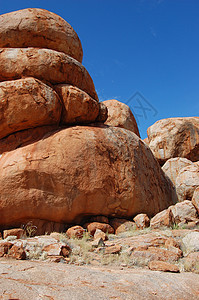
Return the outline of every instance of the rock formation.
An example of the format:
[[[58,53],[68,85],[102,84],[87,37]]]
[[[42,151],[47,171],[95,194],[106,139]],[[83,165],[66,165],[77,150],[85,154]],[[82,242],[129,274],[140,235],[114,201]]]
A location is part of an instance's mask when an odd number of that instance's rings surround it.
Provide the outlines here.
[[[159,161],[161,165],[165,163],[168,159],[176,157],[183,157],[188,159],[194,162],[199,160],[199,117],[187,117],[183,118],[173,118],[163,119],[158,121],[154,124],[148,128],[147,133],[148,135],[149,145],[154,155]]]
[[[133,217],[140,213],[145,213],[150,217],[176,202],[176,194],[170,179],[165,176],[159,165],[148,146],[138,137],[139,133],[136,122],[129,108],[125,105],[116,101],[100,103],[91,77],[81,63],[82,59],[82,49],[78,36],[68,23],[58,16],[45,10],[39,9],[27,9],[0,16],[0,115],[1,119],[0,132],[0,228],[19,226],[31,220],[36,224],[42,224],[42,228],[53,228],[52,222],[57,223],[56,228],[62,228],[62,224],[72,223],[83,220],[86,216]],[[102,124],[108,117],[107,124]],[[113,119],[117,119],[116,124]]]

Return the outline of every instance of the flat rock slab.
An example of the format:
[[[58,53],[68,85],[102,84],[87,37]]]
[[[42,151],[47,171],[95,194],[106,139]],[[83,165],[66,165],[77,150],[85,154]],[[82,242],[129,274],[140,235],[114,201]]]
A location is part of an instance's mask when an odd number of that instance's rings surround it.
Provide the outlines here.
[[[22,300],[31,299],[80,299],[84,300],[95,299],[148,299],[184,299],[195,300],[199,299],[199,275],[191,273],[181,273],[177,274],[141,269],[130,269],[126,268],[122,269],[87,267],[89,266],[78,266],[63,264],[48,263],[44,262],[17,261],[0,259],[0,298],[4,300],[13,299],[18,299]]]

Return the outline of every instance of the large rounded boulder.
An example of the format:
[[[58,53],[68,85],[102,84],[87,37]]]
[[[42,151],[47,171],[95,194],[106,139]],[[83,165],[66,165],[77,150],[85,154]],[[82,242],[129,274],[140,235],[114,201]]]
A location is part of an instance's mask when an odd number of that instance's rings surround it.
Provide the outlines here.
[[[84,217],[90,215],[99,215],[123,217],[132,217],[141,212],[151,216],[164,209],[176,202],[175,193],[171,182],[164,174],[149,148],[138,136],[128,130],[100,125],[96,127],[80,126],[68,128],[53,132],[46,138],[34,143],[3,154],[0,158],[0,227],[19,225],[33,218],[62,223],[70,223],[79,222]]]
[[[63,52],[74,58],[79,61],[82,62],[83,53],[81,43],[76,33],[70,25],[63,19],[59,16],[53,13],[43,9],[29,8],[1,15],[0,18],[0,47],[21,48],[33,47],[40,48],[46,48],[58,51]]]
[[[98,98],[92,79],[87,71],[83,66],[83,65],[71,57],[63,53],[53,50],[49,49],[27,48],[0,48],[0,81],[4,81],[9,80],[18,79],[26,77],[34,77],[42,81],[51,83],[52,84],[56,84],[65,83],[73,85],[79,88],[89,94],[93,99],[98,100]]]
[[[133,114],[129,106],[117,100],[113,99],[111,100],[107,100],[103,102],[107,107],[108,109],[108,117],[105,123],[106,125],[123,128],[127,129],[133,132],[140,137],[139,131],[138,128],[137,123]]]
[[[158,121],[148,128],[147,133],[148,135],[149,145],[155,157],[156,157],[162,166],[168,159],[176,157],[183,157],[188,159],[194,162],[199,160],[199,117],[185,117],[183,118],[173,118],[163,119]]]

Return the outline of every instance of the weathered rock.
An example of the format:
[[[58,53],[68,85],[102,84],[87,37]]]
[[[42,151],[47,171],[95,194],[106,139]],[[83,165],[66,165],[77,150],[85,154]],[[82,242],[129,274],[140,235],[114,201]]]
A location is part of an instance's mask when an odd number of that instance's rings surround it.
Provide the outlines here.
[[[177,274],[169,272],[154,272],[148,269],[128,268],[123,268],[123,270],[111,266],[105,267],[93,267],[84,265],[80,266],[70,264],[66,266],[66,264],[53,264],[49,262],[44,263],[37,261],[4,261],[1,265],[0,296],[3,299],[37,299],[41,298],[62,299],[120,299],[124,300],[143,299],[152,300],[156,299],[161,300],[165,299],[196,300],[198,296],[199,285],[198,274],[184,272]]]
[[[154,158],[149,148],[132,132],[124,129],[104,126],[96,127],[78,126],[67,128],[53,134],[45,139],[4,154],[0,159],[0,226],[19,226],[24,224],[32,218],[61,223],[79,223],[84,216],[104,214],[108,216],[129,217],[142,212],[150,216],[167,207],[175,202],[173,191],[170,183],[165,176],[158,163]]]
[[[199,186],[199,166],[195,164],[190,165],[180,170],[178,177],[176,179],[176,190],[178,198],[179,201],[190,200],[191,200],[195,189]]]
[[[117,100],[113,99],[114,100],[108,100],[103,102],[106,106],[108,109],[108,117],[105,123],[107,125],[111,126],[124,128],[129,130],[133,132],[140,137],[140,136],[137,124],[135,119],[131,111],[129,106]]]
[[[108,110],[106,106],[103,102],[100,102],[99,105],[99,113],[95,121],[96,122],[103,123],[107,120],[108,116]]]
[[[107,233],[113,234],[114,232],[114,230],[109,224],[96,222],[93,222],[87,225],[87,227],[88,232],[89,232],[93,237],[97,229],[100,229],[102,232]]]
[[[157,261],[152,261],[150,262],[149,262],[148,266],[150,270],[157,271],[169,272],[178,273],[179,271],[179,270],[178,266],[177,266],[173,264],[167,263],[169,262]]]
[[[191,201],[187,200],[184,201],[179,203],[178,203],[173,206],[170,206],[169,209],[171,209],[172,213],[173,213],[174,221],[176,224],[181,222],[184,221],[188,222],[191,221],[195,220],[197,217],[197,212],[194,206]]]
[[[99,241],[101,239],[104,241],[108,240],[108,235],[107,237],[106,233],[99,229],[96,229],[95,233],[94,234],[94,240],[98,240]]]
[[[172,227],[174,224],[174,218],[172,210],[169,208],[170,209],[166,209],[158,213],[151,219],[150,223],[150,227],[156,229],[154,228],[167,227]]]
[[[85,231],[83,227],[79,226],[72,226],[74,227],[70,227],[66,232],[66,235],[70,238],[80,238],[78,239],[82,238]]]
[[[21,260],[25,260],[26,258],[26,252],[24,250],[23,245],[17,246],[19,245],[13,245],[9,251],[8,252],[9,257],[16,258],[14,259]]]
[[[94,122],[97,117],[99,113],[99,103],[95,100],[91,98],[88,94],[76,87],[69,85],[65,84],[61,84],[54,87],[62,100],[63,104],[64,108],[63,106],[62,116],[61,120],[63,124],[76,124]]]
[[[116,254],[120,253],[120,252],[122,249],[123,248],[119,245],[112,245],[114,246],[109,246],[105,248],[105,250],[104,254]]]
[[[25,236],[25,231],[21,228],[14,228],[16,229],[4,230],[3,233],[3,238],[5,239],[9,236],[16,236],[17,238],[18,239],[19,239]]]
[[[149,145],[156,158],[158,159],[161,165],[165,163],[168,159],[176,157],[183,157],[188,159],[192,161],[199,161],[199,117],[186,117],[184,118],[173,118],[163,119],[158,121],[150,127],[148,128],[147,132],[149,141]]]
[[[174,185],[175,185],[176,181],[176,179],[181,169],[185,167],[194,164],[191,161],[185,158],[180,157],[176,157],[174,158],[168,159],[162,167],[162,169],[169,178],[170,178]]]
[[[23,130],[19,132],[16,132],[4,138],[0,139],[0,153],[11,151],[18,148],[29,144],[39,140],[46,137],[47,136],[58,128],[58,125],[54,124],[56,125],[45,126]]]
[[[199,250],[198,252],[194,252],[190,253],[185,257],[183,259],[184,270],[187,272],[195,272],[199,274]]]
[[[63,243],[59,242],[61,243],[57,243],[48,245],[46,245],[42,250],[48,253],[46,254],[49,256],[61,256],[65,257],[69,256],[70,252],[71,252],[71,248],[67,245]]]
[[[165,246],[168,250],[169,249],[174,247],[180,249],[180,245],[177,240],[171,237],[169,237],[165,242]]]
[[[83,54],[81,43],[76,33],[70,25],[63,19],[59,16],[53,13],[43,9],[33,8],[24,9],[1,15],[0,18],[0,47],[21,48],[33,47],[40,48],[47,48],[63,52],[69,55],[77,60],[81,62]]]
[[[0,257],[5,256],[3,255],[8,254],[9,249],[13,246],[13,244],[9,242],[2,241],[1,243],[0,241]]]
[[[0,117],[1,121],[0,130],[0,139],[14,132],[29,128],[47,125],[58,124],[60,123],[62,105],[56,92],[50,87],[40,81],[33,78],[25,78],[25,79],[3,82],[0,83]]]
[[[197,187],[194,191],[193,196],[191,201],[194,206],[196,209],[199,215],[199,187]]]
[[[182,240],[184,245],[185,250],[183,251],[187,254],[192,252],[196,252],[199,251],[199,232],[192,232],[188,233]]]
[[[117,235],[125,232],[130,231],[136,230],[136,226],[134,222],[130,221],[127,221],[118,226],[116,230],[115,229],[115,234]]]
[[[19,79],[23,77],[32,77],[55,84],[67,83],[76,86],[90,95],[93,99],[98,100],[98,99],[93,82],[89,74],[83,66],[77,61],[71,57],[63,53],[48,49],[26,48],[0,48],[0,81],[4,81],[8,80]]]
[[[172,263],[178,261],[178,260],[181,256],[181,253],[176,253],[173,251],[168,250],[155,247],[150,247],[146,250],[138,250],[133,251],[131,255],[131,259],[137,259],[145,265],[149,265],[147,264],[151,261],[161,261],[168,262]]]
[[[116,235],[130,230],[135,230],[136,228],[136,226],[134,222],[124,219],[114,218],[110,220],[110,225],[114,228],[115,232]]]
[[[150,226],[150,221],[147,215],[145,214],[138,214],[138,215],[133,218],[135,219],[133,219],[138,229],[143,229]]]

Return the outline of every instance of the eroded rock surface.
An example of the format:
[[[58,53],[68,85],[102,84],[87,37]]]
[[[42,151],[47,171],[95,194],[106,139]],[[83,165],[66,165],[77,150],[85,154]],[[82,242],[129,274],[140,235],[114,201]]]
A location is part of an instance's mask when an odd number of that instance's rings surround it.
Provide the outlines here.
[[[96,127],[82,126],[77,126],[58,131],[42,140],[26,146],[4,154],[0,159],[0,197],[1,205],[0,210],[1,220],[1,226],[10,225],[16,226],[32,218],[64,223],[69,223],[77,221],[85,215],[101,215],[102,213],[106,216],[130,217],[139,213],[146,213],[149,217],[175,203],[175,193],[170,182],[165,176],[158,163],[153,156],[149,148],[133,133],[128,130],[103,126]]]
[[[160,120],[148,128],[147,133],[148,135],[149,145],[152,151],[155,156],[159,161],[162,166],[168,159],[176,157],[183,157],[195,162],[199,160],[199,117],[185,117],[183,118],[169,118]]]
[[[24,9],[1,15],[0,18],[0,47],[21,48],[33,47],[40,48],[47,48],[62,52],[72,57],[81,62],[83,54],[81,43],[76,33],[70,25],[63,19],[59,16],[53,13],[43,9],[33,8]]]

